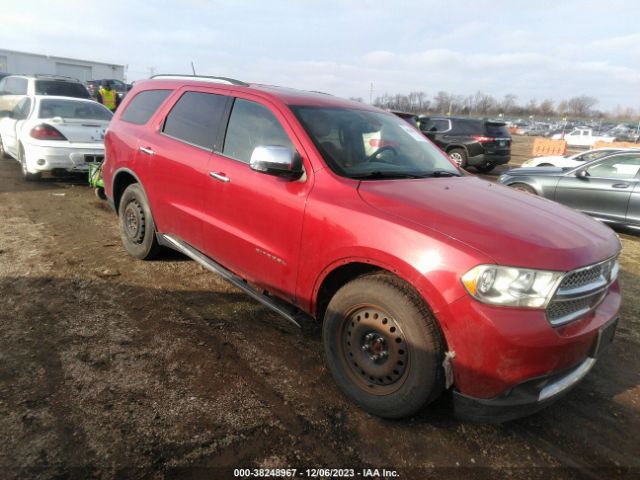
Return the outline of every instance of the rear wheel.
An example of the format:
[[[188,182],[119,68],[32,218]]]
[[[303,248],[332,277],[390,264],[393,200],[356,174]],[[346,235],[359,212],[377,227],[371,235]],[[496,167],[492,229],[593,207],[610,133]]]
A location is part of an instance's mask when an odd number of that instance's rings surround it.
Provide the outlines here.
[[[140,185],[135,183],[128,186],[124,192],[120,201],[119,208],[119,220],[121,237],[124,247],[130,255],[136,258],[146,260],[154,258],[159,252],[161,248],[157,241],[156,236],[155,225],[148,202],[143,190]]]
[[[493,164],[487,164],[480,166],[476,166],[476,168],[479,172],[483,173],[487,173],[491,171],[495,168],[495,165]]]
[[[29,181],[38,181],[41,177],[41,172],[35,173],[30,173],[28,170],[24,148],[20,143],[18,153],[18,159],[21,166],[22,175],[24,180]]]
[[[509,185],[509,186],[514,189],[535,195],[537,195],[536,191],[530,186],[526,184],[522,183],[516,183]]]
[[[7,155],[1,136],[0,138],[0,159],[8,158],[8,153]]]
[[[445,349],[443,338],[436,321],[426,304],[412,288],[400,279],[387,274],[375,274],[360,277],[343,286],[329,302],[323,325],[323,341],[328,366],[338,385],[345,395],[372,414],[387,418],[401,418],[415,413],[434,399],[442,392],[444,383],[441,365]]]
[[[467,164],[467,154],[465,150],[461,148],[454,148],[448,152],[449,157],[461,168],[466,168]]]

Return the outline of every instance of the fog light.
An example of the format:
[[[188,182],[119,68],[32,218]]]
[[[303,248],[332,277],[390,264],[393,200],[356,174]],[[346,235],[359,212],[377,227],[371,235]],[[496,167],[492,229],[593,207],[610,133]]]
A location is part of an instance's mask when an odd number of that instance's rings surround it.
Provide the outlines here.
[[[38,159],[36,163],[40,166],[44,166],[46,164],[46,160],[42,159]]]

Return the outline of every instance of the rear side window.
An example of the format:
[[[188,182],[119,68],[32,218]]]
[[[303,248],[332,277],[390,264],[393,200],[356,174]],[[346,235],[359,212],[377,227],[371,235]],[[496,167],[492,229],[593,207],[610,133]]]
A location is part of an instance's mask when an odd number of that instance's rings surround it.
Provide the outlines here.
[[[421,123],[421,129],[426,132],[441,132],[445,131],[449,129],[449,121],[442,119],[429,119]]]
[[[139,93],[129,102],[121,116],[121,120],[131,123],[141,125],[146,124],[166,98],[171,92],[171,90],[147,90]]]
[[[272,112],[267,108],[257,103],[239,98],[235,100],[229,121],[224,145],[223,154],[248,164],[255,147],[260,146],[283,146],[295,150],[294,146],[281,124]]]
[[[35,91],[36,95],[50,95],[71,97],[78,98],[88,98],[89,96],[87,89],[80,83],[60,81],[46,80],[35,80]]]
[[[4,81],[6,82],[4,88],[6,94],[17,95],[27,95],[27,90],[28,82],[25,78],[9,77]]]
[[[455,134],[460,135],[470,136],[477,135],[484,135],[485,133],[482,123],[480,121],[468,119],[459,119],[452,122],[454,131]]]
[[[211,150],[216,148],[216,141],[219,124],[224,112],[228,97],[221,95],[199,92],[185,92],[171,110],[165,121],[163,132],[167,135],[190,144]]]
[[[502,138],[508,138],[511,136],[506,125],[502,123],[492,123],[488,122],[486,125],[486,132],[488,136]]]

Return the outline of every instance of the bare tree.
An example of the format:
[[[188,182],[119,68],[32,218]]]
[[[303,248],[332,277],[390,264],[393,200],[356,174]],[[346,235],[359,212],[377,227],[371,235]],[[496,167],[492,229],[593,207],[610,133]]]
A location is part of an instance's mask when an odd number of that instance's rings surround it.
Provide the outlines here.
[[[540,103],[539,110],[540,114],[544,115],[545,116],[553,116],[555,113],[553,101],[549,99],[545,99]]]
[[[584,95],[579,96],[571,98],[567,101],[567,110],[570,115],[578,117],[588,117],[593,107],[598,103],[596,99],[592,97]]]

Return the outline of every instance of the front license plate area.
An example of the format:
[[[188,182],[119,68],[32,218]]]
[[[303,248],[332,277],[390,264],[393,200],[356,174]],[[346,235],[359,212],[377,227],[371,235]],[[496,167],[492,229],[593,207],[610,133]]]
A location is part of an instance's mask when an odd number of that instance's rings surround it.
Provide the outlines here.
[[[590,356],[596,359],[604,349],[613,341],[617,327],[619,319],[617,316],[616,318],[605,325],[599,330],[597,339]]]

